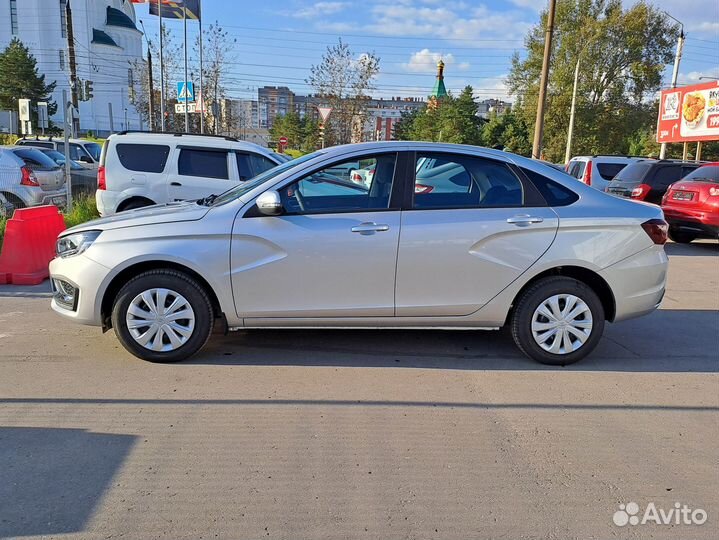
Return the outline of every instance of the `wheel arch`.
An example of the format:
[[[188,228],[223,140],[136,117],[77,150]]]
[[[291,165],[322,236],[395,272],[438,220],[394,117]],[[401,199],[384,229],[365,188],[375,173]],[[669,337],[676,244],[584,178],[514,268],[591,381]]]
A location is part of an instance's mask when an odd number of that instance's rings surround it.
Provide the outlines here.
[[[155,260],[138,262],[127,267],[114,276],[104,291],[100,307],[101,322],[103,332],[112,328],[111,315],[115,298],[124,284],[134,277],[144,272],[154,270],[169,269],[184,273],[198,282],[203,288],[209,297],[216,317],[224,320],[225,316],[216,293],[212,286],[199,273],[185,265],[176,262],[163,260]]]
[[[126,210],[127,206],[134,202],[147,202],[147,206],[155,205],[156,203],[151,199],[147,197],[139,195],[132,195],[127,198],[121,201],[117,206],[116,212],[120,212]]]
[[[568,265],[551,268],[543,271],[532,277],[517,293],[512,301],[512,305],[505,322],[510,321],[515,307],[519,298],[523,295],[525,291],[534,285],[537,281],[546,277],[561,276],[575,279],[587,285],[596,293],[600,300],[605,313],[605,319],[610,322],[614,320],[616,313],[616,301],[610,285],[599,274],[594,271],[584,267]]]

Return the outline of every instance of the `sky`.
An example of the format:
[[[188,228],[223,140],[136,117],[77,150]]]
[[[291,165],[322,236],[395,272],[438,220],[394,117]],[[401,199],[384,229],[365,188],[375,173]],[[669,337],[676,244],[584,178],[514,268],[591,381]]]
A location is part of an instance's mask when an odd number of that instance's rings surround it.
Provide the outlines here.
[[[509,70],[511,56],[516,51],[523,55],[523,37],[538,20],[540,11],[548,3],[542,0],[497,0],[482,2],[463,0],[283,0],[202,0],[203,26],[218,22],[234,41],[227,54],[232,58],[226,74],[230,97],[256,99],[258,85],[287,86],[297,94],[307,94],[313,92],[305,81],[312,66],[320,63],[324,51],[341,37],[356,55],[371,51],[380,57],[380,70],[372,95],[376,97],[406,96],[426,97],[433,87],[437,61],[441,57],[445,63],[445,81],[448,89],[457,94],[466,84],[472,85],[478,98],[508,98],[504,80]],[[687,38],[680,67],[679,85],[695,83],[702,76],[719,78],[719,0],[649,0],[683,22]],[[152,41],[157,39],[158,17],[149,16],[147,5],[137,4],[136,11]],[[176,38],[182,40],[182,21],[170,21],[168,25]],[[198,27],[197,21],[190,21],[187,28],[192,42]],[[663,84],[670,85],[672,65],[666,68]],[[626,5],[634,4],[634,0],[624,0]]]

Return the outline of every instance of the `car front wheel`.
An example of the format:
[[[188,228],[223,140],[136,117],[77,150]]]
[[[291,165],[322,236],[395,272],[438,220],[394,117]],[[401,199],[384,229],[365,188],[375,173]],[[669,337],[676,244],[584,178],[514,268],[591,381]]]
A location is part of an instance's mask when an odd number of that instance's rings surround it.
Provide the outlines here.
[[[551,365],[568,365],[583,358],[593,351],[600,339],[604,328],[604,311],[601,301],[595,292],[585,284],[575,279],[564,277],[548,277],[540,280],[523,292],[516,303],[511,322],[512,335],[517,346],[529,357],[541,363]]]
[[[168,269],[144,272],[127,282],[116,297],[112,313],[112,323],[119,340],[128,351],[139,358],[154,362],[174,362],[184,360],[197,352],[205,345],[213,329],[214,315],[211,301],[203,288],[197,281],[183,273]]]

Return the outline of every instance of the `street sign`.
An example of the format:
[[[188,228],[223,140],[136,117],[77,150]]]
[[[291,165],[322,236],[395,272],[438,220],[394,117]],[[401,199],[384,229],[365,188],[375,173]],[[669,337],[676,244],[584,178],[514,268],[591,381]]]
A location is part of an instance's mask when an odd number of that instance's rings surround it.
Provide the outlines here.
[[[318,110],[323,122],[325,122],[332,111],[331,107],[324,106],[326,107],[318,107]]]
[[[25,122],[30,120],[30,99],[18,99],[19,109],[19,113],[20,121]]]
[[[187,108],[187,113],[192,113],[199,112],[197,109],[196,103],[192,102],[190,103],[179,103],[175,104],[175,112],[179,114],[181,113],[184,114]]]
[[[690,142],[719,140],[719,81],[663,90],[661,95],[657,128],[657,142],[662,143]]]
[[[181,103],[191,102],[195,102],[194,91],[194,86],[192,81],[185,82],[177,82],[177,101]]]
[[[284,136],[283,136],[278,139],[278,141],[279,143],[284,146],[288,144],[288,138]]]
[[[47,102],[38,102],[37,107],[38,105],[38,123],[39,127],[45,129],[49,127],[48,122],[48,106]]]

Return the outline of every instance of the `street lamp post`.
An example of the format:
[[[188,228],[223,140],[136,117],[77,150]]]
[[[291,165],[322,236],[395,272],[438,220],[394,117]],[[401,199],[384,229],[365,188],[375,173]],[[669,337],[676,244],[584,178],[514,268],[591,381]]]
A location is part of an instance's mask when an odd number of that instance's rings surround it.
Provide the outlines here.
[[[685,36],[683,29],[683,23],[668,13],[664,12],[667,16],[679,24],[680,30],[675,57],[672,76],[671,87],[675,88],[677,84],[679,65],[680,64]],[[666,156],[666,143],[661,144],[659,159],[664,159]],[[686,156],[687,143],[684,143],[684,153]]]

